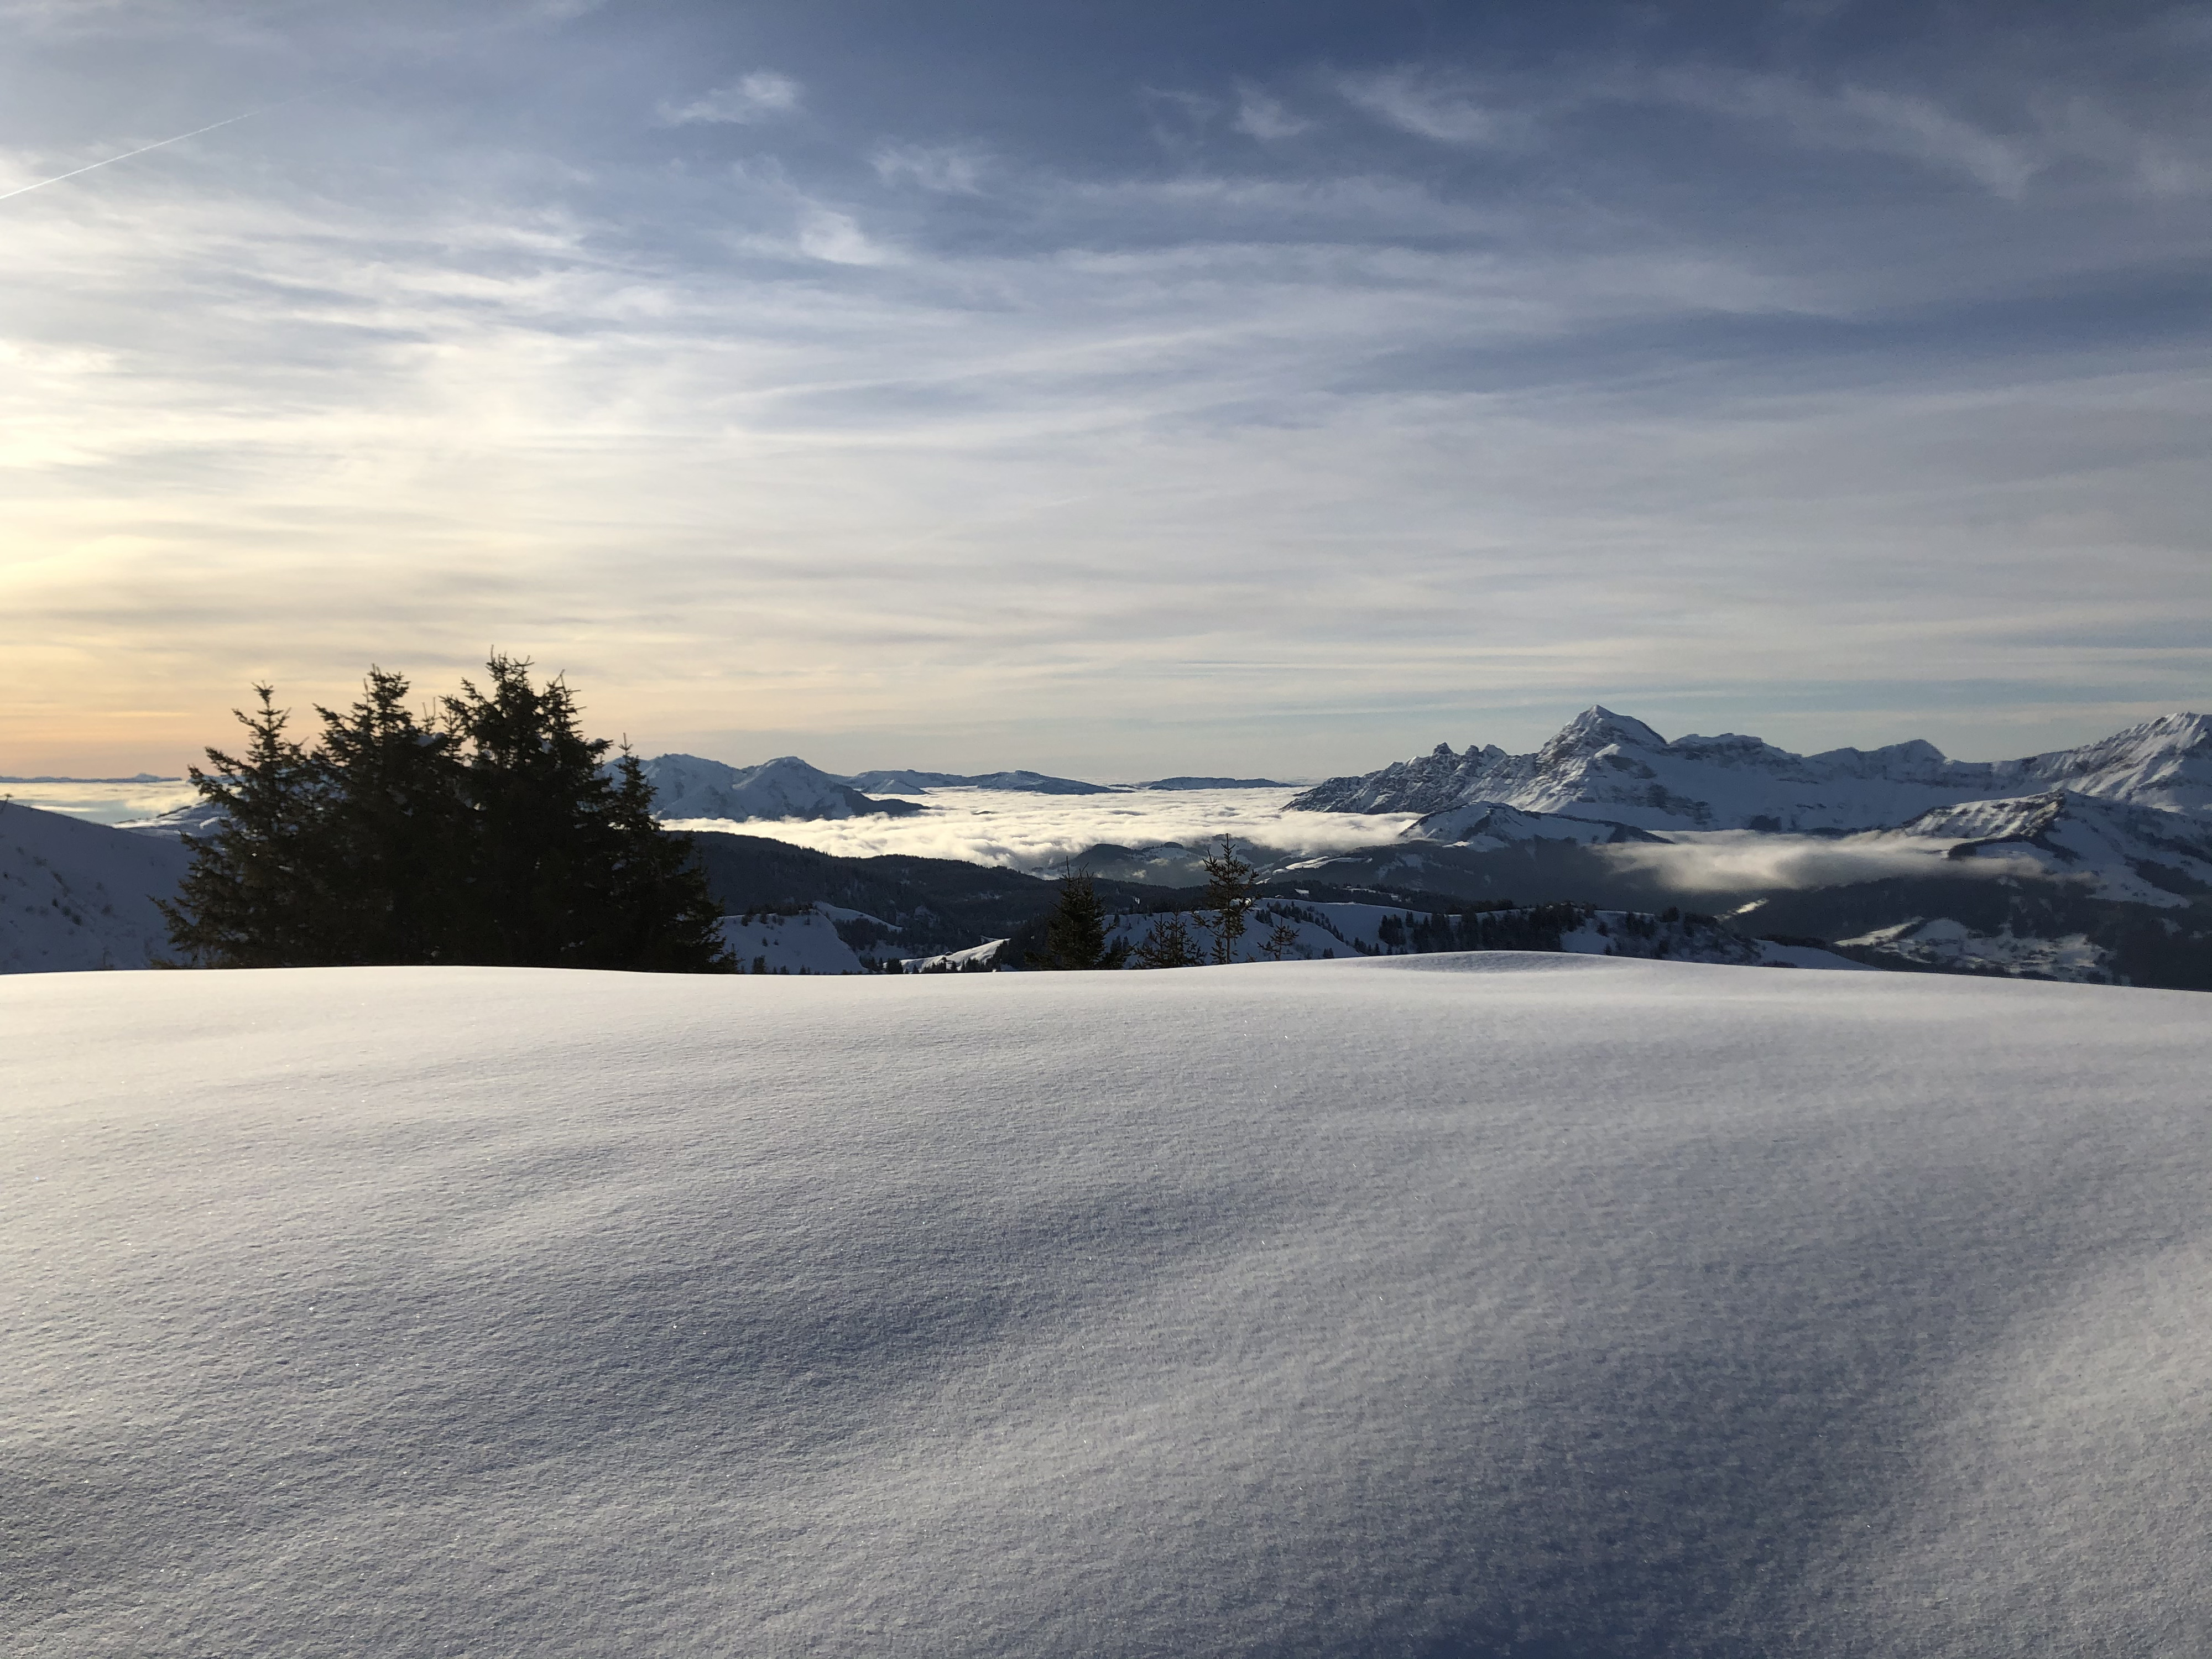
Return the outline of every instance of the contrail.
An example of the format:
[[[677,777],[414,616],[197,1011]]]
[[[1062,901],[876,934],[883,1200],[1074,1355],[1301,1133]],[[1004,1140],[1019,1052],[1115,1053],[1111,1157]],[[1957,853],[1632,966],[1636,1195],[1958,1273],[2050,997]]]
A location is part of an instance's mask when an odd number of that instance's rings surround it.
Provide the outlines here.
[[[240,122],[300,100],[295,97],[234,116],[96,161],[60,175],[34,182],[0,194],[1,202],[164,147]]]

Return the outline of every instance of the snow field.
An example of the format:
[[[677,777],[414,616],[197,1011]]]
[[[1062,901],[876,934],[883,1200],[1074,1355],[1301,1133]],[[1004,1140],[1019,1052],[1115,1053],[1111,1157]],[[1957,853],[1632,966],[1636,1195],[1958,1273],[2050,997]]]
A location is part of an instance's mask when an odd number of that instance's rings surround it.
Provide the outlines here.
[[[9,1070],[0,1407],[9,1569],[0,1644],[10,1656],[483,1655],[2197,1654],[2211,1646],[2207,1206],[2212,1002],[2184,994],[1496,953],[1114,975],[705,979],[459,969],[20,976],[0,981]]]

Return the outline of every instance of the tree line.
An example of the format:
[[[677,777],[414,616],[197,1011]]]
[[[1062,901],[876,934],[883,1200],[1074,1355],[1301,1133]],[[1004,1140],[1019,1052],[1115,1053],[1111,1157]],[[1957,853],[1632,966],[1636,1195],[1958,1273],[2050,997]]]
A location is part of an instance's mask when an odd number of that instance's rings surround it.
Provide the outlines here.
[[[191,780],[216,817],[207,833],[184,837],[193,860],[175,896],[162,904],[173,945],[186,963],[222,968],[442,963],[684,971],[726,970],[717,906],[684,839],[661,832],[652,813],[653,790],[626,744],[610,767],[611,742],[582,734],[578,702],[562,677],[533,684],[528,661],[494,653],[482,688],[469,680],[416,714],[404,677],[371,667],[361,698],[343,712],[316,706],[321,728],[311,746],[295,739],[270,685],[257,685],[258,708],[237,712],[249,740],[236,756],[212,748]]]
[[[1144,969],[1232,963],[1249,922],[1258,890],[1257,869],[1238,849],[1233,839],[1224,833],[1200,860],[1206,876],[1205,899],[1194,915],[1170,911],[1154,919],[1139,941],[1109,940],[1111,920],[1091,875],[1070,869],[1062,873],[1055,910],[1047,925],[1044,948],[1034,965],[1050,971],[1116,970],[1132,965]],[[1261,947],[1279,959],[1295,937],[1295,930],[1280,924]]]

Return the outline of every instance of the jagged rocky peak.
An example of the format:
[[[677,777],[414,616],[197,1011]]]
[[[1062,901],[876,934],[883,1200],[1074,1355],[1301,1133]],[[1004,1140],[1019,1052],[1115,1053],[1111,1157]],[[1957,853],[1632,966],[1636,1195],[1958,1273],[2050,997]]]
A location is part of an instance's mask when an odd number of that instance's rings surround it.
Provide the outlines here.
[[[1526,812],[1622,823],[1647,830],[1855,831],[1897,826],[1929,810],[2058,790],[2212,818],[2212,720],[2190,713],[2161,716],[2091,744],[2004,763],[1959,762],[1918,738],[1868,751],[1847,747],[1807,757],[1748,735],[1686,736],[1669,742],[1641,721],[1597,705],[1583,711],[1533,754],[1512,756],[1490,745],[1455,756],[1449,745],[1360,776],[1330,779],[1291,802],[1299,810],[1434,814],[1477,801],[1505,805]]]

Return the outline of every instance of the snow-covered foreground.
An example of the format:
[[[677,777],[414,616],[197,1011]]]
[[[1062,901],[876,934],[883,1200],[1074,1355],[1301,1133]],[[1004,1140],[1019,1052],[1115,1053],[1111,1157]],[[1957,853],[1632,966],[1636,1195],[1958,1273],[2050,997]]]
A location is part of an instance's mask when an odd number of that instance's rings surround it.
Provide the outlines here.
[[[260,1655],[2183,1655],[2212,1649],[2212,1001],[2185,994],[1499,954],[1111,975],[670,978],[469,969],[19,976],[4,981],[7,1312],[0,1344],[10,1656]]]

